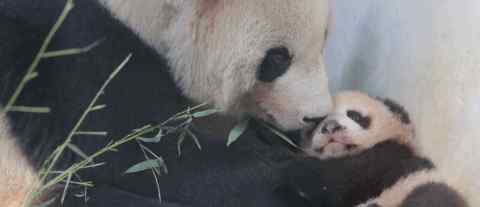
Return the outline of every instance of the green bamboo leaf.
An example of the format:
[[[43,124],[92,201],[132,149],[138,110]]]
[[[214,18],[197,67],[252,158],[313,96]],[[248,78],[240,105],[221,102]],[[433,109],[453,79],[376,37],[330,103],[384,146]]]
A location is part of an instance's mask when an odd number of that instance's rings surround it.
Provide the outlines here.
[[[246,131],[249,121],[250,120],[246,119],[238,123],[230,132],[228,137],[227,146],[229,146],[238,140],[239,137]]]
[[[272,127],[267,124],[263,124],[263,126],[270,130],[273,133],[288,144],[297,149],[302,150],[299,146],[294,143],[290,138],[278,130]]]
[[[107,162],[103,162],[94,164],[91,165],[87,165],[83,167],[82,168],[82,169],[86,169],[99,167],[105,165],[106,163]]]
[[[143,142],[146,143],[159,143],[161,140],[165,135],[162,129],[158,129],[158,131],[154,137],[139,137],[138,139]]]
[[[214,114],[219,112],[219,110],[215,109],[209,109],[207,110],[201,111],[193,113],[193,117],[196,118],[200,118],[210,116]]]
[[[135,133],[138,132],[140,132],[149,128],[152,127],[149,123],[148,125],[143,126],[139,128],[131,130]]]
[[[159,160],[160,159],[151,159],[139,163],[131,167],[127,170],[126,170],[125,174],[130,174],[152,169],[161,168],[165,169],[166,168],[165,163],[163,159]]]
[[[177,148],[178,156],[181,157],[182,153],[182,147],[184,142],[186,138],[186,132],[182,132],[179,137],[179,140],[177,142]]]
[[[102,131],[78,131],[73,134],[75,135],[82,135],[97,136],[108,136],[108,132]]]
[[[38,77],[39,73],[37,72],[33,72],[31,73],[26,75],[26,80],[29,81],[30,81]]]
[[[77,146],[70,143],[70,144],[67,145],[69,149],[70,149],[78,155],[86,160],[89,159],[89,156],[85,153],[78,147]]]
[[[9,111],[11,112],[15,112],[32,113],[50,113],[51,111],[52,110],[48,107],[40,107],[22,106],[12,106]]]
[[[66,198],[67,192],[71,182],[72,176],[72,174],[69,174],[66,181],[65,180],[65,184],[64,191],[63,192],[60,201],[61,199],[61,203],[63,206],[64,202],[65,198]]]
[[[138,138],[138,139],[143,142],[146,143],[158,143],[160,142],[162,137],[160,136],[155,136],[157,137],[147,138],[142,138],[144,137]]]
[[[57,199],[57,197],[54,197],[49,200],[37,206],[34,207],[48,207],[53,206],[53,205]]]
[[[90,111],[91,112],[92,112],[104,109],[104,107],[105,109],[107,105],[105,104],[100,104],[102,105],[98,105],[96,106],[91,108]]]
[[[72,48],[55,51],[45,52],[42,56],[42,58],[50,58],[66,56],[76,55],[88,52],[98,46],[102,42],[105,40],[103,39],[96,41],[85,47],[81,48]]]
[[[196,145],[199,150],[202,150],[202,147],[198,138],[190,129],[186,128],[185,130],[188,134],[194,141]]]

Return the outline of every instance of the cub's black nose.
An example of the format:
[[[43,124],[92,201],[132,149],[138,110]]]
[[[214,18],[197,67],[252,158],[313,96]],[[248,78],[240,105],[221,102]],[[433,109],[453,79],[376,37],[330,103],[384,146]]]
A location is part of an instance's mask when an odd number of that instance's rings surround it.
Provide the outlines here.
[[[320,131],[324,134],[333,134],[337,132],[346,129],[336,121],[334,120],[330,120],[326,122],[322,128],[322,131]]]

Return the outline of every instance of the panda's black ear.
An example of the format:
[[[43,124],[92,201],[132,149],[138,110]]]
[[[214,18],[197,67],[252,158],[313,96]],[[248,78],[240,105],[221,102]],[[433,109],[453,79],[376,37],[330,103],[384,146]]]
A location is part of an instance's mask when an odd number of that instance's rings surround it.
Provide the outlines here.
[[[408,112],[405,110],[403,106],[392,100],[387,98],[383,98],[377,97],[377,99],[381,101],[388,109],[400,119],[402,123],[406,124],[410,124],[411,122]]]

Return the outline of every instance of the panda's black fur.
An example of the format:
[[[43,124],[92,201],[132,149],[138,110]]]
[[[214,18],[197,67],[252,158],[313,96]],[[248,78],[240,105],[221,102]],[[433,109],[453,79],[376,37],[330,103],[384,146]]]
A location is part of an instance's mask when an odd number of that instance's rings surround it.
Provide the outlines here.
[[[286,184],[278,187],[277,193],[283,197],[301,197],[313,206],[319,207],[322,206],[351,207],[362,203],[378,195],[385,189],[392,186],[401,178],[414,172],[435,168],[432,162],[427,159],[419,157],[412,152],[410,148],[394,141],[388,141],[362,152],[361,154],[323,160],[315,158],[302,159],[295,162],[285,168]],[[287,196],[284,193],[290,191]],[[290,192],[297,192],[296,195]]]
[[[151,121],[163,121],[175,113],[193,105],[181,93],[169,75],[165,60],[145,44],[132,32],[116,20],[94,0],[79,0],[52,42],[49,51],[85,46],[102,39],[100,46],[85,54],[43,60],[38,69],[39,77],[28,84],[18,101],[19,105],[49,106],[52,111],[48,114],[9,113],[9,121],[24,153],[36,168],[65,137],[88,103],[111,72],[129,53],[133,54],[132,59],[106,90],[99,103],[106,104],[107,108],[90,114],[80,129],[94,131],[108,131],[108,138],[118,138]],[[122,174],[129,167],[145,159],[136,144],[127,144],[120,147],[118,152],[112,152],[98,159],[97,163],[105,161],[107,165],[79,172],[83,180],[92,181],[96,184],[88,193],[90,200],[85,204],[82,198],[75,198],[73,188],[64,205],[69,207],[82,206],[158,206],[165,207],[182,205],[200,207],[286,206],[284,202],[273,194],[273,187],[282,181],[278,165],[282,160],[277,157],[292,158],[284,148],[274,148],[258,140],[255,131],[247,130],[242,139],[229,148],[225,148],[225,138],[197,132],[203,147],[202,151],[197,150],[193,143],[185,144],[181,158],[177,157],[176,136],[167,137],[159,144],[147,145],[164,157],[170,174],[159,177],[164,203],[158,204],[155,183],[150,172],[128,175]],[[1,100],[4,105],[28,67],[46,35],[63,8],[65,0],[1,0],[0,5],[0,44]],[[99,137],[77,136],[72,142],[88,155],[105,146],[110,139]],[[59,167],[65,167],[82,159],[68,150],[62,157]]]
[[[423,184],[414,189],[406,198],[402,203],[402,207],[407,207],[411,206],[420,207],[428,207],[432,206],[439,207],[457,207],[466,206],[465,200],[454,190],[451,187],[444,183],[438,182],[433,182],[431,183]]]

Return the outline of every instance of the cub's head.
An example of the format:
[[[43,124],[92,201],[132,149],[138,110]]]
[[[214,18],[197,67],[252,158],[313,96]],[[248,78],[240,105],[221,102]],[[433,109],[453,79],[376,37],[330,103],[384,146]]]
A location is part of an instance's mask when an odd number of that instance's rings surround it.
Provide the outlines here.
[[[409,116],[402,106],[388,99],[383,99],[373,98],[365,94],[357,92],[342,92],[334,98],[334,110],[325,117],[313,131],[307,132],[303,135],[305,136],[303,146],[308,154],[323,159],[354,154],[372,147],[379,143],[389,140],[394,140],[401,144],[404,144],[410,147],[414,147],[413,141],[414,131]]]
[[[171,65],[174,78],[186,96],[198,102],[207,102],[231,115],[238,117],[248,115],[265,120],[285,130],[296,129],[311,125],[310,120],[323,116],[331,109],[331,101],[322,53],[327,26],[328,9],[327,0],[271,0],[267,1],[249,0],[146,0],[142,1],[122,0],[100,0],[120,19],[127,23],[143,38],[167,58]]]

